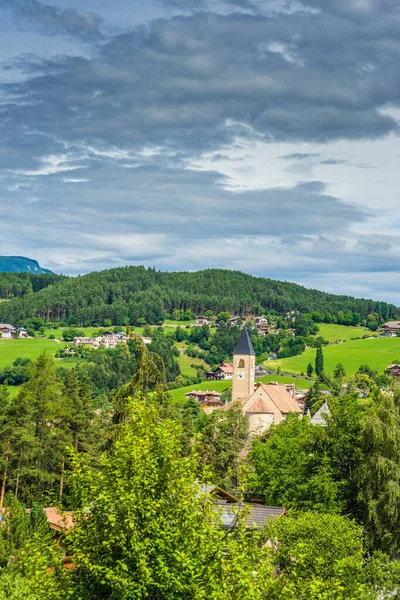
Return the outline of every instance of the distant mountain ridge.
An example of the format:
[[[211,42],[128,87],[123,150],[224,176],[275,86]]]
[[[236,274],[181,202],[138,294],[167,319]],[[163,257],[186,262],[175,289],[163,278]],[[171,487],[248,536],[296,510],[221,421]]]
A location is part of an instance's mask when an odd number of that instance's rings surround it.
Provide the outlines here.
[[[36,260],[25,257],[19,256],[0,256],[0,272],[12,272],[14,273],[23,272],[35,274],[52,274],[52,271],[42,268]]]

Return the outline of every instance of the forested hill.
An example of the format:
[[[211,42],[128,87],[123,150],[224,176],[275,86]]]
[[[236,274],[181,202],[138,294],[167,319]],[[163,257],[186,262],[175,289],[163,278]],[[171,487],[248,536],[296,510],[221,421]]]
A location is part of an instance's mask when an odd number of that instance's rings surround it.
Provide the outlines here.
[[[78,324],[100,324],[107,318],[115,324],[122,324],[127,317],[134,324],[141,317],[151,324],[162,322],[166,313],[171,313],[176,309],[189,309],[198,315],[210,309],[214,314],[224,311],[243,316],[262,313],[272,310],[282,313],[293,310],[308,312],[318,311],[322,314],[329,314],[336,318],[339,313],[355,312],[364,317],[371,313],[377,313],[385,320],[398,317],[400,313],[398,308],[387,303],[330,294],[305,288],[296,284],[255,277],[235,271],[213,269],[196,272],[159,272],[153,269],[129,266],[89,274],[73,278],[64,278],[40,290],[0,304],[0,322],[18,323],[29,317],[39,317],[47,320],[68,322]]]
[[[0,272],[12,272],[16,273],[21,272],[25,272],[35,274],[39,274],[44,273],[49,274],[53,273],[50,270],[42,268],[36,260],[25,257],[17,256],[0,256]]]
[[[42,274],[34,274],[26,272],[0,272],[0,299],[9,299],[17,297],[22,297],[28,294],[37,292],[46,287],[64,279],[62,275],[40,273]]]

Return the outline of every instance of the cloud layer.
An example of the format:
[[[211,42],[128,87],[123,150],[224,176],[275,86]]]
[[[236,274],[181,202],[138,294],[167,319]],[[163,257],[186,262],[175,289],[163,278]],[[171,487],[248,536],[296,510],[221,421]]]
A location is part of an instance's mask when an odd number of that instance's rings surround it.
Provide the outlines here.
[[[399,62],[400,11],[392,0],[309,0],[305,2],[241,0],[192,2],[177,0],[150,1],[151,19],[112,31],[112,24],[86,0],[76,9],[60,0],[50,5],[34,0],[0,0],[0,8],[45,36],[70,37],[83,43],[86,49],[75,55],[50,55],[29,45],[6,64],[11,78],[0,86],[0,213],[5,227],[0,253],[28,253],[59,270],[76,272],[128,262],[144,262],[168,268],[196,268],[221,265],[304,282],[321,281],[326,273],[337,273],[337,291],[348,282],[344,274],[353,269],[355,282],[363,273],[396,270],[399,244],[396,231],[382,225],[374,208],[336,192],[334,178],[347,169],[355,180],[375,166],[358,158],[332,154],[333,144],[360,143],[373,146],[377,140],[397,139],[399,129],[400,73],[393,67]],[[252,148],[286,147],[265,165],[263,184],[252,185],[251,160]],[[15,222],[24,214],[21,240],[15,240]],[[314,177],[315,168],[331,170],[326,180]],[[116,0],[115,11],[118,23],[126,3]],[[223,166],[224,160],[235,165],[228,175]],[[369,293],[379,294],[378,285],[370,284]],[[205,166],[206,157],[212,156],[212,168]]]

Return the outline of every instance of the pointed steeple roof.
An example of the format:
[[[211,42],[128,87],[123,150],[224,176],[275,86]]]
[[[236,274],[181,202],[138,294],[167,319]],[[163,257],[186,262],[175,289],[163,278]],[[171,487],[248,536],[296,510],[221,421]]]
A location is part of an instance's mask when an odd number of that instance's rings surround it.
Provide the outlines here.
[[[328,424],[326,417],[330,417],[331,415],[330,409],[328,404],[326,401],[322,406],[315,414],[311,419],[311,423],[315,425],[319,424],[326,428]]]
[[[237,344],[234,350],[233,355],[251,355],[255,356],[256,354],[253,347],[246,327],[243,327],[241,335]]]

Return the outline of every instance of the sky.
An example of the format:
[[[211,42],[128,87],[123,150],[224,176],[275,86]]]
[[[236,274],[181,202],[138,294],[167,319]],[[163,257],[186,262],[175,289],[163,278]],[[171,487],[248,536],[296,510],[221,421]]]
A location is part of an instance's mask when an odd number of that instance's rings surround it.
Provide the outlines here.
[[[400,305],[400,68],[400,2],[394,0],[136,0],[0,0],[0,254],[29,256],[53,271],[72,275],[129,264],[142,264],[164,270],[195,270],[212,267],[233,269],[338,293],[384,300]]]

